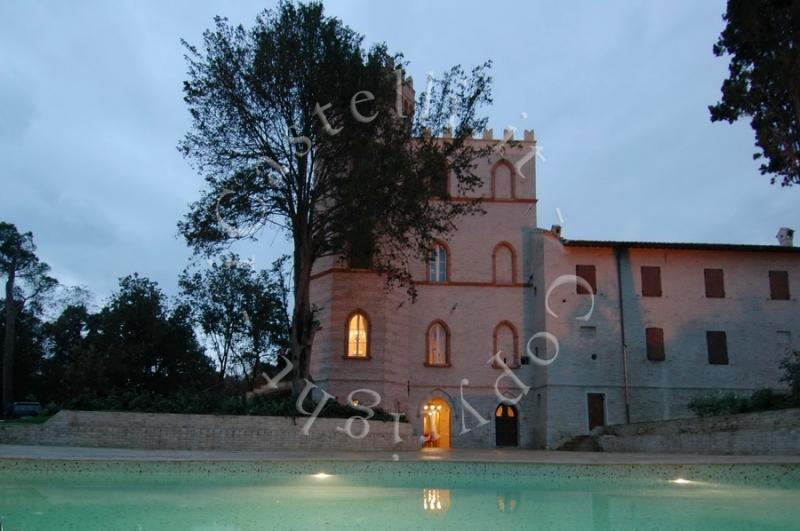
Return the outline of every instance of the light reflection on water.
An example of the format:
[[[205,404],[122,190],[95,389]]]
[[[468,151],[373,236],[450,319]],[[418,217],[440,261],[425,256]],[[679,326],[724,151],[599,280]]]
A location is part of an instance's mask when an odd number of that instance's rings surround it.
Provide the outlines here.
[[[685,529],[793,529],[800,520],[800,489],[740,486],[690,480],[678,482],[663,480],[644,483],[622,480],[595,482],[550,479],[525,482],[512,478],[491,482],[484,476],[462,475],[459,480],[441,478],[431,482],[423,476],[373,476],[368,481],[327,469],[302,475],[279,477],[259,475],[244,479],[233,476],[209,475],[181,478],[169,476],[158,481],[140,477],[130,479],[73,476],[8,479],[0,475],[0,517],[6,530],[79,529],[83,531],[115,529],[168,530],[358,529],[532,529],[556,530]]]
[[[451,491],[448,489],[422,489],[423,509],[426,511],[434,513],[445,513],[450,510],[451,498]]]

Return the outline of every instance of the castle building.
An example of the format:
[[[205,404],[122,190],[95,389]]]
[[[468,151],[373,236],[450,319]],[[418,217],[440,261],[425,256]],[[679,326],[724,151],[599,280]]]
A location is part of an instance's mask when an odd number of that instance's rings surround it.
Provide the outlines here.
[[[350,267],[343,260],[323,260],[316,264],[311,288],[320,326],[314,340],[311,371],[316,383],[343,403],[358,388],[378,392],[383,410],[404,413],[423,445],[445,447],[496,447],[557,448],[573,437],[590,433],[597,426],[691,416],[687,406],[691,397],[721,390],[748,393],[759,388],[782,388],[780,362],[800,341],[800,249],[792,246],[790,229],[781,230],[781,245],[770,246],[570,240],[555,226],[547,231],[536,226],[535,137],[528,130],[514,148],[506,147],[476,169],[484,181],[478,193],[485,214],[460,218],[457,230],[438,244],[429,261],[417,263],[412,271],[419,294],[413,303],[403,289],[387,291],[384,279],[375,271]],[[501,143],[488,132],[475,143]],[[355,398],[371,404],[371,397],[355,394]],[[449,191],[456,197],[455,182]]]

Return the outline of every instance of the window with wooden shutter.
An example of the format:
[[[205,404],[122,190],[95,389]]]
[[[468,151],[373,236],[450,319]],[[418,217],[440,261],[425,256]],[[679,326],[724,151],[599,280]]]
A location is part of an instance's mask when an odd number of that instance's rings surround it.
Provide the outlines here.
[[[585,280],[591,287],[591,293],[595,294],[597,293],[596,284],[596,271],[594,265],[576,265],[576,276]],[[586,287],[579,282],[576,287],[576,294],[590,294]]]
[[[643,296],[659,297],[662,295],[661,282],[660,267],[654,266],[642,266],[641,269],[642,291]]]
[[[769,271],[770,292],[772,300],[789,300],[790,296],[788,272],[786,271]]]
[[[705,292],[707,298],[725,298],[724,279],[724,274],[722,269],[704,269],[705,283]]]
[[[707,338],[708,356],[708,360],[709,364],[728,364],[728,358],[726,332],[722,331],[707,331],[706,334]]]
[[[653,361],[661,361],[665,360],[664,336],[662,328],[650,327],[652,328],[646,328],[646,343],[647,359]]]

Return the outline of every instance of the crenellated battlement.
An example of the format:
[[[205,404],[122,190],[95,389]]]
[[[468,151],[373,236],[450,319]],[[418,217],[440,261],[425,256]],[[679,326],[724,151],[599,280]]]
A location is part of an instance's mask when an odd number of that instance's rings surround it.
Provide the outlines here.
[[[493,129],[485,129],[480,139],[490,141],[496,140],[524,142],[536,142],[535,133],[533,129],[524,129],[522,138],[515,138],[516,129],[510,128],[503,129],[503,136],[495,140]]]
[[[501,137],[495,138],[493,129],[486,129],[478,136],[472,137],[476,140],[489,141],[494,141],[498,142],[503,141],[508,142],[512,141],[517,142],[522,142],[535,143],[536,141],[534,129],[525,129],[521,138],[515,138],[517,130],[505,128]],[[452,138],[453,133],[451,128],[447,127],[442,131],[441,139],[448,139]],[[429,134],[429,130],[425,129],[425,134]]]

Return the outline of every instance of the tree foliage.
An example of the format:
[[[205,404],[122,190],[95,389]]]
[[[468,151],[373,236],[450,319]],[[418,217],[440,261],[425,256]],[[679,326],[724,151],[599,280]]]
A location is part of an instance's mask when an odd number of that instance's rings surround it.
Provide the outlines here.
[[[2,364],[2,415],[5,416],[9,411],[14,399],[14,380],[15,351],[17,340],[17,318],[23,311],[27,302],[32,301],[36,302],[39,297],[53,290],[58,282],[50,276],[50,267],[38,259],[32,233],[20,233],[14,224],[0,222],[0,272],[5,278],[3,363]]]
[[[772,174],[771,183],[779,179],[784,186],[800,183],[800,0],[729,0],[724,18],[727,24],[714,48],[715,56],[730,55],[729,77],[722,84],[722,100],[709,108],[712,121],[726,121],[731,123],[743,117],[750,117],[759,151],[754,154],[754,159],[763,159],[760,169],[761,174]]]
[[[481,181],[474,172],[476,160],[487,153],[470,142],[472,135],[485,127],[486,120],[478,115],[480,108],[491,101],[488,63],[466,72],[458,66],[445,73],[429,94],[421,94],[416,106],[408,104],[409,89],[401,87],[403,59],[380,44],[364,50],[362,37],[337,19],[325,16],[321,4],[280,3],[276,10],[262,12],[251,29],[230,25],[225,18],[215,18],[215,28],[204,32],[202,48],[185,43],[188,74],[183,93],[194,123],[179,147],[205,177],[205,189],[178,226],[190,246],[207,256],[221,251],[239,239],[256,239],[265,225],[282,230],[292,240],[293,302],[290,339],[296,393],[301,378],[307,377],[311,345],[316,325],[309,295],[312,266],[323,256],[365,257],[366,264],[384,275],[390,285],[401,284],[414,293],[409,264],[427,257],[436,239],[448,236],[457,217],[481,211],[477,201],[455,200],[441,191],[434,177],[446,170],[460,194],[473,190]],[[446,139],[440,138],[449,126],[453,133]]]
[[[287,348],[288,342],[287,288],[282,271],[283,260],[276,261],[271,271],[257,271],[247,262],[242,262],[237,254],[231,252],[199,272],[188,267],[180,277],[182,297],[215,355],[220,381],[233,369],[252,381],[265,363],[275,364],[278,352]]]
[[[38,391],[41,386],[41,380],[43,371],[44,339],[43,329],[47,323],[43,323],[35,308],[29,305],[22,308],[16,317],[14,336],[14,394],[17,400],[36,399]],[[0,326],[5,327],[5,313],[0,313]],[[0,344],[0,353],[4,354],[4,346]]]
[[[76,407],[91,407],[92,402],[110,397],[127,395],[168,396],[178,393],[205,389],[214,385],[212,364],[196,337],[190,307],[181,303],[171,304],[155,282],[135,274],[120,279],[119,287],[99,312],[93,313],[83,305],[68,306],[57,318],[43,326],[44,355],[41,383],[37,398],[43,401]]]

